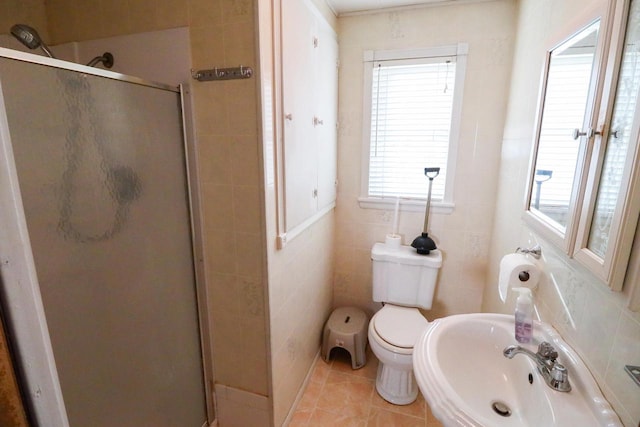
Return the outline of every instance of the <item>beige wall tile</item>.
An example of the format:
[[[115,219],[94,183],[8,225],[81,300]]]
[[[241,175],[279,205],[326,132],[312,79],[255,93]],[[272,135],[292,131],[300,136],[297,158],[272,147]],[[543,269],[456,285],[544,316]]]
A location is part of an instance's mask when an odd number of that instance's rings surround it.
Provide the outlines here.
[[[233,146],[232,137],[217,135],[205,135],[198,137],[198,149],[200,178],[202,182],[218,185],[233,185],[233,171],[232,164]]]
[[[275,425],[281,425],[290,409],[319,349],[322,329],[331,309],[333,265],[332,258],[334,220],[332,214],[328,214],[287,244],[283,250],[270,253],[270,284],[269,288],[272,368]]]
[[[259,151],[255,143],[255,136],[250,136],[239,135],[231,137],[232,150],[231,154],[232,174],[233,185],[259,185],[261,181],[261,160]]]
[[[78,40],[76,26],[76,19],[74,9],[74,4],[68,0],[52,0],[47,2],[46,11],[50,38],[49,39],[50,44],[56,44]]]
[[[221,0],[222,5],[223,17],[224,22],[232,24],[237,23],[253,23],[254,3],[252,0]]]
[[[241,299],[238,284],[238,280],[236,276],[232,274],[210,273],[207,277],[209,288],[213,291],[209,296],[209,305],[217,318],[229,321],[237,319],[241,310]]]
[[[238,186],[233,186],[233,199],[234,225],[237,232],[248,233],[258,233],[262,231],[261,210],[260,188],[256,186]]]
[[[173,28],[185,26],[189,24],[189,0],[156,0],[155,5],[155,10],[156,26],[159,28]]]
[[[227,106],[223,88],[217,85],[209,83],[209,85],[197,85],[193,89],[197,132],[198,136],[203,135],[230,135],[227,118],[230,113]],[[196,55],[192,47],[192,55]]]
[[[103,10],[101,6],[101,0],[90,0],[86,2],[71,2],[73,6],[72,13],[72,17],[75,31],[74,36],[75,40],[86,40],[100,38],[105,36],[104,28],[100,19],[100,15],[105,12],[110,14],[109,16],[113,19],[113,10],[117,6],[123,3],[118,1],[113,7]],[[121,28],[123,21],[128,23],[128,17],[125,12],[118,20],[117,27]]]
[[[201,184],[202,201],[204,212],[211,212],[203,218],[204,227],[208,235],[214,237],[217,232],[227,232],[233,229],[234,225],[233,208],[233,194],[231,185],[219,185],[206,182]]]
[[[237,272],[240,276],[261,279],[263,276],[263,259],[262,255],[264,250],[263,236],[259,233],[241,232],[235,232],[236,244],[236,249],[237,253],[235,263]],[[236,229],[242,230],[242,227],[236,227]]]
[[[237,274],[235,263],[236,255],[236,247],[235,234],[231,231],[218,231],[205,236],[205,247],[207,255],[207,270],[215,273],[232,274]]]
[[[188,0],[189,20],[189,25],[191,28],[195,28],[203,26],[220,25],[223,23],[222,14],[222,3],[208,0]]]
[[[257,119],[258,108],[256,96],[246,96],[248,90],[250,93],[256,90],[251,79],[246,81],[236,81],[226,84],[226,98],[228,113],[228,126],[235,134],[244,135],[257,135],[258,130]],[[247,65],[240,62],[234,62],[231,66]],[[246,83],[242,86],[240,83]]]
[[[136,31],[152,31],[157,29],[155,13],[156,9],[156,0],[137,0],[135,1],[129,2],[129,18],[131,22],[136,27]]]
[[[45,42],[50,42],[45,3],[43,0],[4,0],[0,2],[0,34],[8,34],[12,25],[20,23],[26,24],[36,29]]]
[[[338,172],[340,185],[337,209],[337,238],[342,244],[336,251],[336,275],[334,279],[334,305],[353,304],[374,311],[380,306],[371,302],[370,288],[370,250],[374,243],[384,241],[385,235],[391,232],[392,210],[359,209],[356,199],[360,194],[362,140],[363,50],[434,47],[464,42],[470,44],[465,81],[462,118],[455,177],[455,211],[450,215],[431,214],[429,232],[444,253],[444,262],[439,280],[433,309],[427,314],[431,318],[458,313],[479,311],[485,271],[488,260],[488,245],[493,222],[493,206],[498,178],[498,164],[508,89],[504,83],[509,74],[515,30],[515,5],[508,1],[495,1],[467,5],[434,7],[357,16],[339,17],[338,22],[340,38],[340,115]],[[407,246],[422,231],[424,214],[401,211],[399,229]],[[349,253],[348,247],[360,251],[353,262],[339,259]],[[475,215],[474,207],[482,206],[481,215]],[[468,271],[463,278],[457,271]]]
[[[100,0],[98,9],[88,10],[92,1],[86,2],[82,1],[76,2],[77,6],[83,5],[79,10],[78,23],[83,22],[87,23],[83,27],[83,31],[79,34],[82,39],[89,39],[113,36],[136,32],[134,23],[130,22],[129,5],[129,0]],[[164,27],[155,27],[159,29]],[[99,13],[95,12],[99,9]]]
[[[255,53],[253,40],[254,36],[251,22],[235,22],[225,24],[225,30],[223,35],[224,39],[224,48],[225,64],[228,66],[251,65],[255,65]]]
[[[195,70],[204,69],[208,69],[224,66],[224,40],[222,36],[224,29],[224,25],[217,24],[201,25],[194,27],[190,27],[190,33],[192,56],[192,65]],[[224,86],[219,83],[210,88],[211,84],[200,89],[214,91],[223,90]],[[213,94],[207,94],[208,97]]]

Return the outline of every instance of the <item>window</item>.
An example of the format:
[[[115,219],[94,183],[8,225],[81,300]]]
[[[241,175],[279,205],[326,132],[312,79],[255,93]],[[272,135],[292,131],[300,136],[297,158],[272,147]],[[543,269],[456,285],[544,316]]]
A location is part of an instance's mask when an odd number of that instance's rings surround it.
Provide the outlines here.
[[[365,99],[364,138],[366,162],[364,160],[361,207],[374,207],[394,201],[397,196],[417,201],[416,206],[424,205],[428,190],[428,181],[424,174],[424,167],[440,167],[440,175],[433,182],[432,196],[433,206],[447,207],[450,211],[453,206],[453,180],[467,49],[466,44],[439,48],[415,50],[365,52]]]

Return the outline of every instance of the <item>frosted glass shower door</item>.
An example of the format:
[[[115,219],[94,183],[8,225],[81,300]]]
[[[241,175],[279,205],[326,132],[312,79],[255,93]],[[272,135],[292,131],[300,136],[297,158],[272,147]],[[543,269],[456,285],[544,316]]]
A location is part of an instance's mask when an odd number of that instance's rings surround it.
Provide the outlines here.
[[[201,427],[207,419],[200,343],[179,93],[175,91],[0,57],[0,76],[19,182],[47,322],[67,413],[72,427],[126,426]]]

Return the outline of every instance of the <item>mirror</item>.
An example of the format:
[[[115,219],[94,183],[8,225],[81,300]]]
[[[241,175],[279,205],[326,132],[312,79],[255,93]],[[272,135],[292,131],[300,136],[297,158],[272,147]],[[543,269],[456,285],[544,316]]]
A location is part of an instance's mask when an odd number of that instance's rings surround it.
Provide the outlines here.
[[[549,52],[546,76],[543,80],[542,103],[537,134],[537,147],[529,196],[528,210],[563,237],[571,220],[571,214],[579,175],[582,146],[581,142],[591,136],[591,132],[588,128],[591,110],[588,105],[592,102],[592,77],[600,22],[596,21]]]
[[[640,16],[640,2],[628,2],[624,7],[630,7],[629,14],[617,13],[614,24],[609,26],[607,37],[599,37],[604,31],[599,19],[588,25],[548,52],[539,105],[537,129],[531,165],[526,213],[524,217],[530,226],[584,266],[613,290],[621,290],[625,280],[633,238],[640,213],[640,112],[637,107],[640,95],[640,35],[638,28]]]
[[[634,119],[637,114],[636,107],[640,90],[640,34],[638,30],[640,23],[640,2],[631,2],[627,26],[628,30],[625,37],[610,128],[608,134],[603,165],[598,187],[596,202],[587,245],[588,249],[602,259],[606,257],[615,217],[621,191],[626,188],[625,182],[630,174],[627,160],[631,144],[631,140],[634,135]]]

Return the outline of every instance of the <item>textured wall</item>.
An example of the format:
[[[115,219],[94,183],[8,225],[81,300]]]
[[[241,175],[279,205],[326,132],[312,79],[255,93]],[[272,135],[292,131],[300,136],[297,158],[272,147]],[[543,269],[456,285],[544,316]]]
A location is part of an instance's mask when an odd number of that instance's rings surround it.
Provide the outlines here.
[[[509,0],[500,0],[451,6],[427,7],[393,12],[339,17],[340,61],[340,77],[338,179],[336,270],[334,282],[334,306],[354,305],[374,311],[380,306],[372,302],[370,250],[374,243],[383,241],[392,228],[393,210],[359,209],[362,146],[363,50],[435,47],[463,42],[469,45],[454,193],[455,211],[449,215],[431,213],[430,234],[443,252],[444,262],[440,274],[433,307],[426,315],[430,319],[450,314],[479,311],[487,268],[489,242],[492,225],[500,147],[507,96],[515,29],[515,4]],[[423,229],[424,213],[400,212],[400,232],[404,237],[403,244],[409,244]]]
[[[335,215],[332,210],[292,240],[280,251],[275,246],[277,231],[277,155],[276,144],[281,136],[279,126],[281,115],[276,106],[280,86],[274,84],[274,67],[278,65],[277,58],[274,64],[273,26],[271,2],[260,2],[260,45],[262,113],[263,117],[263,143],[264,151],[268,265],[269,277],[270,345],[272,365],[271,377],[273,398],[274,425],[280,426],[287,416],[320,347],[322,328],[331,311]]]
[[[0,0],[0,34],[8,34],[12,25],[20,23],[29,25],[37,29],[41,37],[46,41],[50,41],[48,30],[47,20],[44,0]]]
[[[524,0],[519,2],[518,33],[512,76],[510,97],[501,156],[500,178],[491,253],[491,268],[484,297],[483,311],[511,313],[513,308],[512,301],[502,305],[497,296],[497,269],[501,257],[518,247],[540,243],[543,248],[545,274],[535,295],[536,306],[543,320],[552,324],[580,354],[598,381],[606,396],[628,427],[636,427],[640,421],[640,389],[623,370],[624,364],[640,364],[640,314],[629,311],[626,307],[628,288],[622,293],[614,293],[591,274],[552,245],[536,236],[521,220],[533,135],[540,78],[545,52],[562,38],[567,37],[589,21],[590,11],[605,4],[604,0],[576,0],[560,2],[551,0]]]
[[[99,0],[46,0],[46,12],[50,37],[49,44],[58,44],[73,41],[80,41],[177,27],[191,25],[193,21],[193,15],[198,20],[209,17],[205,12],[220,5],[217,1],[211,2],[207,9],[200,11],[198,8],[206,4],[202,1],[180,0],[147,0],[125,1]]]

